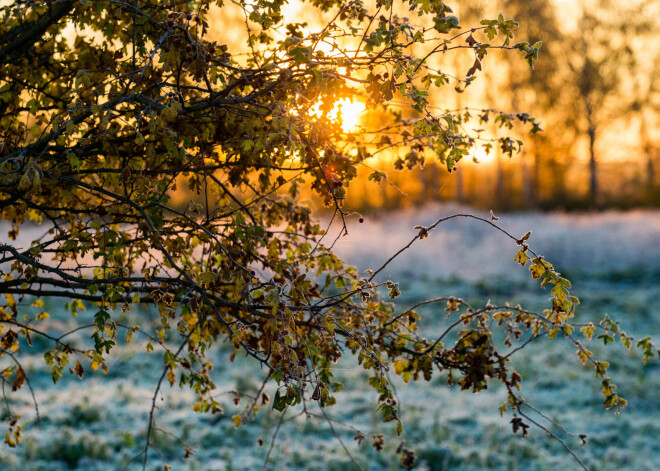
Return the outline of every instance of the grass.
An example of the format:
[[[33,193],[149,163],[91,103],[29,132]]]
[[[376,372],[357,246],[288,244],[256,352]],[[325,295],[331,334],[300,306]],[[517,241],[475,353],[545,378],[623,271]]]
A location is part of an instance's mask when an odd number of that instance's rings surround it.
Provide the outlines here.
[[[510,416],[497,412],[505,392],[496,386],[475,396],[447,386],[443,377],[406,385],[395,379],[405,431],[397,438],[391,425],[381,423],[373,392],[365,386],[364,375],[351,357],[339,364],[338,379],[348,386],[338,397],[340,404],[326,411],[331,417],[364,431],[367,438],[358,447],[353,429],[343,425],[316,418],[293,417],[299,410],[289,411],[273,445],[267,470],[353,470],[353,460],[367,470],[401,470],[396,450],[402,439],[417,455],[418,470],[534,470],[579,469],[561,445],[536,428],[524,440],[511,433]],[[148,409],[162,360],[157,354],[147,354],[141,344],[119,344],[107,377],[98,371],[82,381],[67,375],[55,386],[40,365],[45,344],[37,340],[23,360],[37,394],[43,421],[37,424],[30,400],[23,395],[9,395],[25,423],[24,444],[15,450],[0,446],[0,468],[10,470],[96,470],[142,469],[133,459],[142,449]],[[660,370],[657,359],[646,364],[619,346],[605,349],[595,341],[588,348],[611,364],[611,376],[630,405],[618,416],[601,407],[600,387],[591,369],[578,363],[571,343],[543,340],[529,345],[513,364],[523,377],[524,396],[551,421],[531,411],[533,417],[558,435],[592,470],[654,470],[660,460]],[[577,321],[599,320],[606,312],[634,336],[660,335],[660,287],[657,282],[655,222],[638,229],[639,214],[608,215],[580,216],[579,224],[561,215],[531,215],[527,219],[539,244],[562,261],[563,269],[571,273],[575,294],[582,299]],[[157,433],[149,469],[161,469],[166,462],[178,470],[261,470],[280,416],[268,408],[261,411],[253,422],[236,429],[230,417],[242,409],[233,406],[231,390],[256,391],[263,373],[247,359],[239,356],[233,364],[226,361],[226,348],[220,345],[214,353],[216,362],[215,379],[225,411],[221,418],[192,413],[193,396],[185,390],[165,388],[158,398]],[[388,271],[389,277],[405,279],[399,304],[405,307],[425,297],[453,294],[481,306],[486,301],[520,303],[535,310],[547,306],[548,293],[535,286],[519,268],[500,259],[508,244],[503,238],[496,244],[489,233],[463,225],[460,229],[471,234],[462,241],[449,229],[436,240],[425,240],[424,264],[418,265],[415,252]],[[587,261],[605,259],[600,256],[565,256],[552,241],[563,244],[593,235],[593,225],[623,235],[639,229],[640,251],[646,254],[646,270],[638,269],[641,256],[625,248],[628,267],[619,257],[616,238],[597,236],[598,250],[612,254],[612,261],[594,266]],[[415,216],[404,212],[379,223],[379,232],[370,231],[370,248],[386,236],[404,242],[407,236],[392,235],[398,223],[409,233]],[[357,249],[339,246],[339,252],[361,268],[378,266],[377,256]],[[422,308],[422,328],[430,333],[442,328],[442,306]],[[53,301],[49,307],[55,329],[73,324]],[[371,434],[384,433],[387,445],[380,453],[369,446]],[[463,252],[476,265],[463,269],[454,254]],[[136,312],[144,326],[154,313]],[[512,216],[514,228],[523,227],[524,216]],[[184,461],[184,447],[190,447],[195,454]],[[349,227],[349,231],[359,240],[361,228]],[[587,445],[580,445],[579,432],[587,435]],[[77,322],[84,322],[90,311],[81,314]],[[352,455],[345,454],[339,438]],[[503,265],[497,271],[490,263]],[[77,341],[87,341],[81,332]],[[414,271],[411,267],[433,267]]]

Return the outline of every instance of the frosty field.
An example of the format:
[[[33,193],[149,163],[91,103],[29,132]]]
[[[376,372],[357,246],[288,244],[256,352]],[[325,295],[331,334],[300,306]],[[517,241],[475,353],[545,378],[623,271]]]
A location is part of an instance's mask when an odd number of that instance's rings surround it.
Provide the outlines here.
[[[226,413],[220,417],[193,413],[191,394],[186,390],[166,387],[158,397],[158,430],[148,469],[161,469],[168,463],[175,470],[261,470],[272,444],[266,470],[356,470],[356,462],[365,470],[401,469],[395,451],[401,440],[417,453],[418,470],[572,470],[580,467],[558,442],[533,426],[527,439],[511,433],[510,415],[500,416],[498,408],[504,399],[504,390],[496,387],[475,395],[447,386],[445,377],[405,385],[395,379],[405,429],[402,437],[396,438],[393,425],[381,424],[374,395],[361,378],[364,373],[347,356],[339,366],[345,388],[338,396],[338,405],[324,411],[309,403],[309,416],[300,415],[301,409],[289,410],[278,428],[278,415],[266,405],[249,424],[235,429],[231,416],[244,409],[247,399],[234,406],[232,390],[256,393],[265,374],[247,358],[239,357],[232,363],[226,360],[231,347],[219,344],[215,352],[215,381]],[[32,400],[25,390],[7,396],[24,420],[24,443],[17,449],[0,446],[0,470],[92,470],[141,469],[141,464],[131,459],[142,451],[148,411],[163,361],[157,350],[149,355],[139,340],[116,348],[108,374],[92,372],[82,381],[67,375],[54,386],[49,371],[42,368],[45,343],[35,336],[33,345],[22,361],[36,394],[41,421],[37,421]],[[570,341],[541,340],[522,350],[513,363],[523,378],[523,394],[544,416],[532,412],[532,416],[563,440],[591,470],[656,470],[660,461],[660,364],[656,356],[644,366],[640,356],[617,345],[604,349],[601,341],[590,341],[589,348],[599,357],[610,362],[610,375],[629,404],[618,416],[601,407],[600,386],[590,367],[580,365]],[[581,299],[576,322],[599,321],[606,313],[637,339],[650,335],[660,341],[660,211],[579,215],[530,213],[500,214],[497,224],[518,237],[532,229],[530,245],[573,281],[573,293]],[[418,242],[385,269],[379,279],[399,280],[402,294],[396,301],[401,309],[427,298],[445,295],[460,296],[475,306],[508,301],[531,309],[544,310],[549,296],[513,259],[516,244],[481,222],[460,219],[442,223],[430,237]],[[475,212],[464,207],[438,206],[365,218],[364,225],[351,219],[348,236],[339,239],[335,250],[347,261],[361,269],[377,268],[415,235],[414,225],[426,225],[452,213]],[[420,310],[422,327],[429,337],[448,325],[442,304]],[[55,335],[75,325],[64,311],[62,300],[48,299],[45,308],[51,315],[49,329]],[[116,315],[147,328],[158,320],[152,310]],[[379,453],[368,445],[370,435],[384,433],[387,446]],[[72,335],[78,343],[90,345],[87,330]],[[81,313],[75,323],[87,323],[94,314],[91,309]],[[357,428],[368,437],[361,446],[353,439]],[[586,445],[581,445],[577,434],[586,434]],[[184,461],[184,448],[194,453]]]

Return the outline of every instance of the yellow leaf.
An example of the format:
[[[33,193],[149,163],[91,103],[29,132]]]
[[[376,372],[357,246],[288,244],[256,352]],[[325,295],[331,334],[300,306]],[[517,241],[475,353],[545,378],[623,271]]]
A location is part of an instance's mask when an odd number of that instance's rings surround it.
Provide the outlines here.
[[[168,382],[169,382],[171,386],[174,384],[175,380],[175,376],[174,372],[172,368],[171,367],[167,375]]]
[[[405,369],[408,365],[408,361],[402,359],[394,362],[393,365],[396,374],[401,374]]]
[[[26,171],[21,178],[19,181],[18,188],[23,191],[25,191],[31,188],[32,187],[32,183]]]
[[[233,416],[232,417],[235,427],[239,427],[241,425],[242,421],[242,416],[239,414]]]

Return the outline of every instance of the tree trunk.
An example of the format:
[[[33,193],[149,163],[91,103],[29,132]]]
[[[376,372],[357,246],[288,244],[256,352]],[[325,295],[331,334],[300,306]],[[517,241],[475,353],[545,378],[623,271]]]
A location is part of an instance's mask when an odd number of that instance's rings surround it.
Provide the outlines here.
[[[541,160],[538,148],[535,144],[533,152],[533,164],[531,179],[531,192],[533,201],[533,205],[536,206],[542,199],[542,193],[540,187],[540,183],[539,179],[540,171]]]
[[[508,204],[505,194],[505,178],[502,157],[498,151],[496,162],[496,198],[497,204],[499,209],[508,209]]]
[[[535,152],[532,156],[524,150],[521,156],[522,187],[523,207],[531,207],[535,206],[534,183],[534,162],[529,163],[530,157],[535,158]]]
[[[463,170],[460,168],[454,172],[454,177],[456,181],[455,194],[455,198],[457,202],[462,203],[464,200],[463,177]]]
[[[595,202],[597,198],[598,194],[597,163],[595,153],[595,147],[596,131],[594,127],[589,127],[588,131],[589,141],[589,147],[590,159],[589,163],[590,181],[590,199]]]
[[[651,196],[655,185],[655,175],[654,162],[652,148],[648,135],[647,125],[644,115],[641,116],[640,133],[640,141],[643,152],[646,159],[646,187],[647,195]]]
[[[647,160],[646,164],[647,170],[646,174],[647,178],[647,191],[652,194],[655,184],[655,174],[654,163],[651,151],[649,150],[647,154]]]

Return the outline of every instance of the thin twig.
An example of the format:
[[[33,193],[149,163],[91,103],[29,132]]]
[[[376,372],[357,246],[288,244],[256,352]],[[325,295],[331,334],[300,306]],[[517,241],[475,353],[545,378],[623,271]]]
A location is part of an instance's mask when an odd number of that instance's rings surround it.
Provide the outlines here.
[[[262,468],[262,471],[266,471],[268,462],[270,458],[271,453],[274,447],[275,442],[280,429],[285,417],[288,407],[286,407],[282,412],[279,419],[272,437]]]

